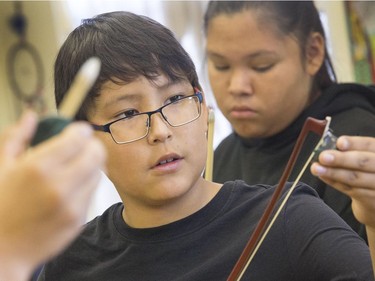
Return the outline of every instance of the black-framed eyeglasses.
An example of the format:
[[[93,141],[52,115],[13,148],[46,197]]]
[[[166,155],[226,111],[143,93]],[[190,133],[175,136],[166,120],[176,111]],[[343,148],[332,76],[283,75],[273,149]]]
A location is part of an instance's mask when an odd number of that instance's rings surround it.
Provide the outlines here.
[[[164,120],[172,127],[178,127],[189,123],[199,118],[201,114],[201,104],[203,101],[202,93],[196,88],[194,88],[195,92],[193,95],[187,96],[167,104],[154,111],[144,112],[130,116],[125,117],[111,122],[104,125],[98,125],[92,124],[94,130],[110,133],[114,141],[118,144],[124,144],[136,141],[146,137],[150,131],[151,123],[151,116],[156,113],[160,113]]]

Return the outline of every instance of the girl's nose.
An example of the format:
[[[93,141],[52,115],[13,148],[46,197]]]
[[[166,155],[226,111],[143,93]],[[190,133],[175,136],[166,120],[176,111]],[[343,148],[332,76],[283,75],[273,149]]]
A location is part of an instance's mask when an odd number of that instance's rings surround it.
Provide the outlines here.
[[[243,68],[238,68],[240,69],[234,69],[232,72],[229,83],[229,93],[236,96],[246,95],[250,95],[253,93],[252,80],[251,75],[248,70]]]

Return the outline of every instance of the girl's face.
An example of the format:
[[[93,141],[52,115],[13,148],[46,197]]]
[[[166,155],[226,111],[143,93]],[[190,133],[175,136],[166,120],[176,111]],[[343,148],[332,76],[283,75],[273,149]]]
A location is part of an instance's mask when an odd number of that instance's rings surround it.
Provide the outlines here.
[[[156,113],[151,116],[151,126],[147,137],[127,144],[116,144],[110,134],[98,131],[97,135],[104,143],[108,151],[107,174],[115,186],[126,206],[133,209],[143,208],[139,206],[158,206],[184,200],[184,198],[192,198],[191,194],[197,194],[200,189],[201,175],[206,159],[206,145],[207,115],[206,108],[203,103],[200,117],[190,123],[177,127],[171,127],[163,118],[160,113]],[[110,81],[104,84],[98,98],[95,102],[95,108],[89,114],[89,121],[95,124],[102,125],[126,116],[130,116],[139,113],[155,110],[166,104],[186,96],[193,95],[195,90],[187,80],[171,83],[164,76],[160,76],[153,84],[143,77],[124,85],[118,85]],[[146,121],[140,125],[146,127]]]
[[[316,61],[308,59],[303,62],[298,42],[293,37],[280,35],[269,25],[260,26],[256,20],[256,15],[251,11],[245,11],[229,15],[219,15],[210,20],[207,31],[207,46],[208,68],[210,83],[220,109],[239,135],[246,138],[260,138],[272,136],[282,131],[295,120],[308,104],[313,75],[318,71]]]

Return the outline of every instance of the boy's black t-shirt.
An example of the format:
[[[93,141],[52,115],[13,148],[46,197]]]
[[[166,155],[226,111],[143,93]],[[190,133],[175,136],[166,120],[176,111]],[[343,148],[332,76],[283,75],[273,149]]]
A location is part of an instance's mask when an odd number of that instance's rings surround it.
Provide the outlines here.
[[[123,205],[119,203],[112,206],[102,215],[87,224],[78,239],[63,253],[45,266],[39,280],[122,281],[126,280],[139,281],[181,280],[192,281],[213,281],[226,280],[243,249],[272,195],[275,188],[261,185],[249,186],[242,181],[226,182],[210,203],[195,213],[183,219],[160,227],[141,229],[135,229],[128,226],[122,218]],[[255,257],[242,280],[305,280],[373,280],[373,276],[369,251],[364,241],[328,207],[322,201],[310,187],[300,184],[293,193]]]

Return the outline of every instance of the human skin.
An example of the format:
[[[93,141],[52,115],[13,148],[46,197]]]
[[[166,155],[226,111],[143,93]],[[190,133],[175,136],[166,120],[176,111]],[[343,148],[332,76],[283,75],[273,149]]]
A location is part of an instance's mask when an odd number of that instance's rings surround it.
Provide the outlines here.
[[[205,181],[201,176],[206,160],[206,152],[207,110],[205,104],[202,104],[202,114],[198,119],[188,124],[178,127],[172,127],[168,125],[159,113],[152,115],[150,132],[147,137],[127,144],[116,144],[109,133],[97,131],[97,135],[102,141],[107,149],[108,159],[106,168],[108,176],[114,184],[125,205],[123,216],[128,225],[139,228],[159,226],[188,216],[208,203],[219,190],[220,185]],[[99,126],[123,117],[125,112],[129,113],[129,110],[134,110],[138,113],[155,110],[169,102],[177,95],[188,96],[194,93],[192,85],[186,80],[171,83],[163,76],[152,82],[142,76],[130,83],[118,85],[110,81],[106,82],[103,86],[93,108],[89,111],[88,120]],[[173,158],[173,162],[157,165],[161,160]]]
[[[29,150],[28,145],[34,133],[37,122],[37,116],[29,111],[16,125],[11,127],[0,135],[0,276],[0,280],[28,280],[33,270],[39,265],[60,251],[77,236],[84,221],[90,198],[100,179],[100,171],[103,167],[105,158],[105,150],[98,140],[94,138],[90,126],[82,123],[72,124],[59,135]]]
[[[321,35],[317,33],[312,33],[304,56],[302,56],[299,44],[294,37],[282,35],[272,24],[262,21],[262,26],[258,23],[256,14],[251,10],[244,11],[228,15],[221,14],[211,19],[208,25],[206,47],[208,63],[208,71],[211,87],[218,105],[223,114],[231,124],[236,133],[245,138],[265,138],[276,134],[288,127],[311,102],[310,94],[313,78],[324,60],[324,41]]]

